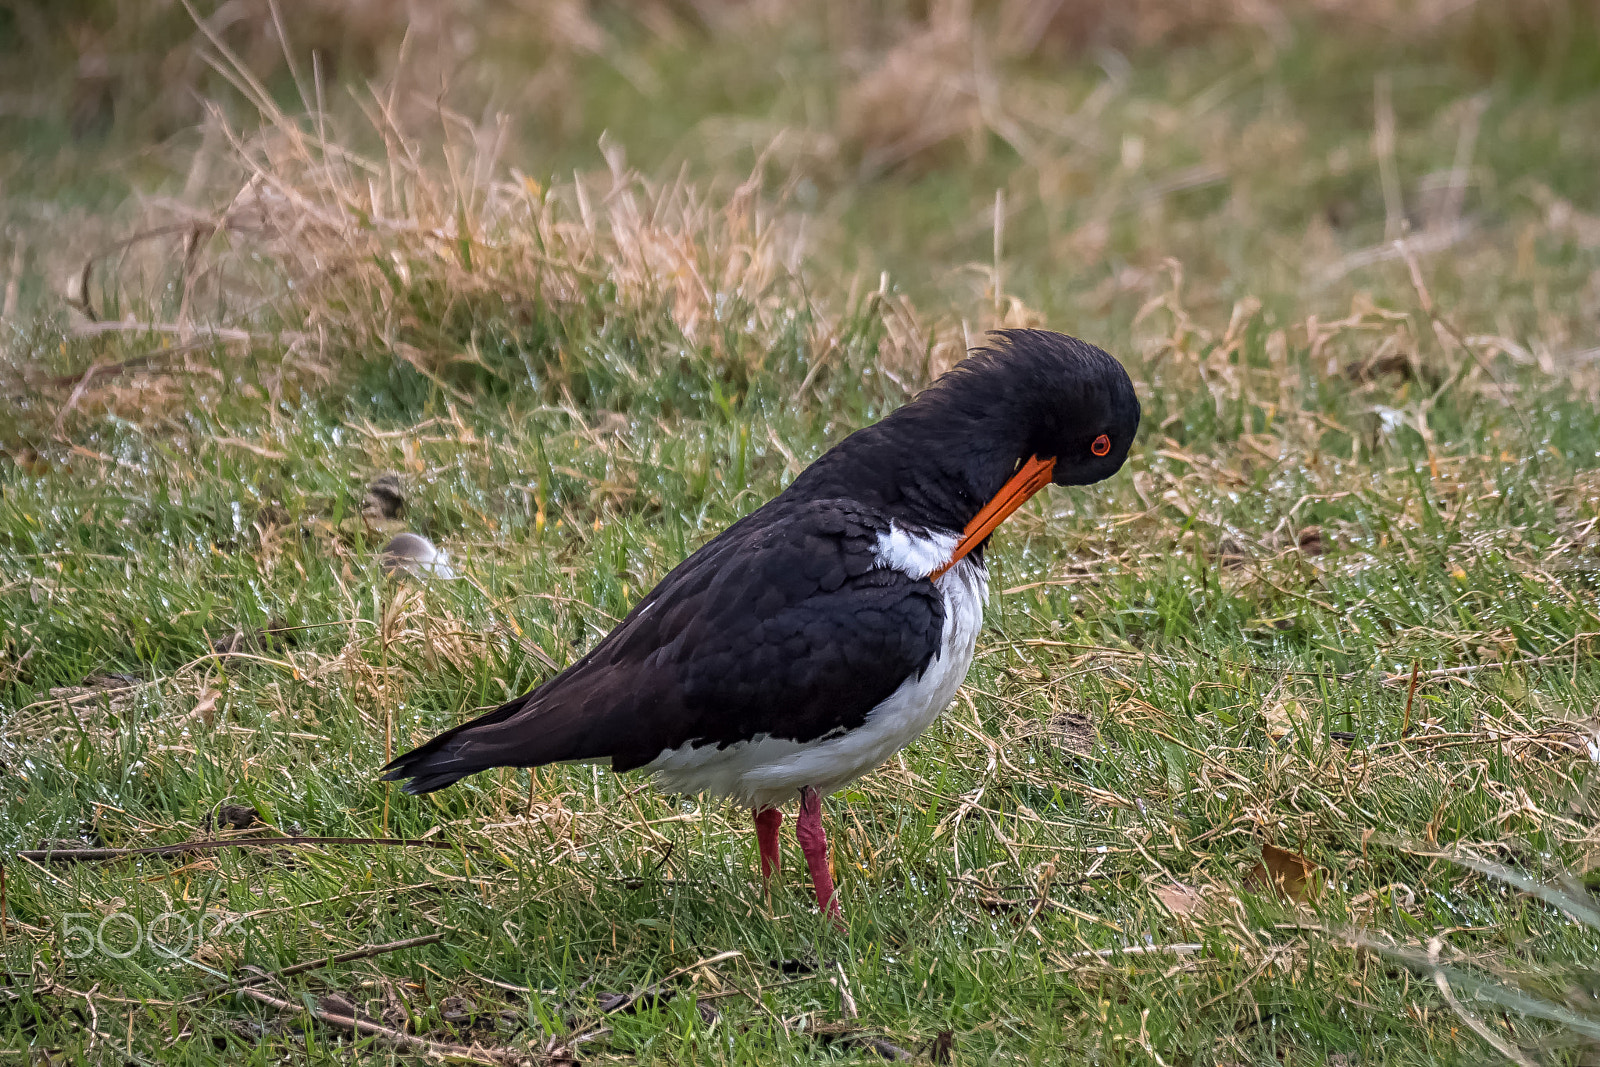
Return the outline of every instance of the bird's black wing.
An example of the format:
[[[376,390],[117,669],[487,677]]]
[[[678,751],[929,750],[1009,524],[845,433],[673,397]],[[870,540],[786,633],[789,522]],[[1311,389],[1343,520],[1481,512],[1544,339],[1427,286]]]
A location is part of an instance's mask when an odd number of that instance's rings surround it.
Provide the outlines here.
[[[868,713],[939,654],[944,615],[942,599],[930,582],[878,564],[877,545],[888,519],[844,501],[788,501],[780,498],[734,525],[677,566],[607,637],[577,663],[541,687],[396,759],[385,769],[388,780],[411,779],[407,790],[426,793],[486,767],[609,759],[615,770],[633,769],[687,743],[723,746],[762,735],[805,742],[862,724]]]

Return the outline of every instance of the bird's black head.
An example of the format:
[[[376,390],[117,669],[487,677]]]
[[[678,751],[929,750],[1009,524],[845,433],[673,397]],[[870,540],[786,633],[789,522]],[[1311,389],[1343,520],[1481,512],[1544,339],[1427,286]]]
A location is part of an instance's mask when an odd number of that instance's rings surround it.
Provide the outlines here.
[[[1017,476],[1028,482],[1026,493],[1007,492],[1011,510],[1044,484],[1085,485],[1107,478],[1124,464],[1141,412],[1129,376],[1115,359],[1093,345],[1057,333],[1035,330],[1006,330],[993,333],[987,346],[975,351],[905,406],[841,442],[800,475],[784,494],[785,498],[846,498],[879,507],[911,523],[962,531]]]
[[[976,350],[917,399],[960,412],[972,425],[1010,426],[1013,433],[991,431],[984,436],[1009,445],[1017,454],[1005,458],[1016,464],[1035,456],[1056,461],[1051,479],[1057,485],[1088,485],[1109,477],[1123,466],[1138,426],[1141,409],[1128,374],[1116,359],[1092,344],[1056,332],[1027,329],[993,331],[989,346]]]

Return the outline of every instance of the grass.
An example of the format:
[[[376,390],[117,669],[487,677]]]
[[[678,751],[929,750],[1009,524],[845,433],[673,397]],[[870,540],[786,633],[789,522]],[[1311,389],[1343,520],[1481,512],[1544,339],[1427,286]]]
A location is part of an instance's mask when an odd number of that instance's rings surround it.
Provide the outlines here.
[[[7,849],[150,846],[225,835],[405,838],[448,847],[330,844],[67,864],[15,857],[5,863],[0,1048],[86,1062],[316,1062],[409,1052],[214,987],[303,962],[438,932],[440,940],[264,982],[276,1000],[536,1062],[876,1062],[890,1046],[954,1063],[1467,1063],[1502,1054],[1575,1065],[1594,1055],[1596,927],[1572,919],[1595,886],[1600,557],[1596,173],[1596,37],[1583,7],[1541,9],[1569,21],[1558,51],[1483,12],[1374,38],[1360,23],[1244,25],[1128,41],[1128,60],[1009,43],[981,4],[973,22],[743,12],[671,32],[605,22],[602,48],[564,52],[559,102],[500,124],[417,103],[409,94],[328,85],[325,113],[300,119],[286,66],[257,86],[223,58],[204,129],[150,146],[138,121],[74,142],[67,108],[0,120],[7,180],[5,406],[0,409],[0,843]],[[1128,362],[1147,412],[1129,468],[1102,487],[1047,492],[996,536],[990,617],[968,685],[939,726],[829,807],[848,931],[822,922],[795,875],[762,900],[747,815],[585,767],[498,772],[419,800],[374,781],[385,754],[537,683],[588,646],[685,553],[771,495],[832,442],[902,402],[990,325],[1037,322],[1090,337]],[[461,580],[385,576],[377,549],[403,527],[445,547]],[[397,472],[405,507],[391,518],[367,487]],[[224,805],[252,808],[269,830],[218,828]],[[486,44],[484,83],[515,69]],[[931,115],[914,94],[936,90],[952,103]]]

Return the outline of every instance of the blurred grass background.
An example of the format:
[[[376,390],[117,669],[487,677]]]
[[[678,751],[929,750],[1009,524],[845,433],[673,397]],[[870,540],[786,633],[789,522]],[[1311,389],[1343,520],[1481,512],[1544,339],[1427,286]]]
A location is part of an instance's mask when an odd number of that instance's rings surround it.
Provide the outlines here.
[[[340,1028],[204,989],[239,976],[442,929],[444,941],[261,986],[288,1003],[362,1012],[391,1030],[533,1060],[790,1062],[883,1057],[881,1045],[957,1062],[1286,1063],[1593,1062],[1600,930],[1582,921],[1596,866],[1600,497],[1600,4],[1441,0],[915,3],[247,2],[200,4],[0,1],[0,787],[0,841],[9,849],[145,846],[229,833],[433,837],[452,851],[343,846],[68,865],[17,858],[6,864],[0,1045],[87,1062],[328,1060],[356,1056]],[[580,768],[493,774],[424,801],[398,797],[372,780],[386,753],[535,684],[584,649],[684,554],[771,495],[834,440],[900,404],[994,326],[1038,324],[1088,337],[1127,361],[1146,406],[1139,446],[1115,481],[1040,498],[996,537],[990,622],[963,697],[925,740],[832,803],[849,934],[822,925],[798,889],[759,899],[746,816]],[[209,918],[209,934],[163,956],[119,919],[89,952],[65,934],[65,915]],[[387,577],[376,550],[403,527],[437,540],[462,580]],[[606,1006],[669,975],[676,998]]]

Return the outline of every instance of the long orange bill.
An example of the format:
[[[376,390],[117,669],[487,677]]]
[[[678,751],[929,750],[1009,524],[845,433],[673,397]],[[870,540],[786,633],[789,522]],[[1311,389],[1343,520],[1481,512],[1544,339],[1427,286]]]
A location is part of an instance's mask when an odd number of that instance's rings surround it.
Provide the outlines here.
[[[1051,482],[1056,459],[1035,456],[1024,462],[1021,467],[967,525],[949,560],[932,572],[929,579],[937,579],[980,544],[1008,517],[1036,493]]]

